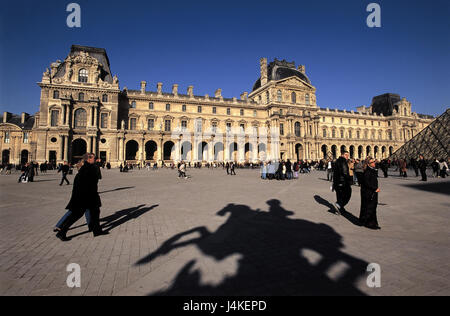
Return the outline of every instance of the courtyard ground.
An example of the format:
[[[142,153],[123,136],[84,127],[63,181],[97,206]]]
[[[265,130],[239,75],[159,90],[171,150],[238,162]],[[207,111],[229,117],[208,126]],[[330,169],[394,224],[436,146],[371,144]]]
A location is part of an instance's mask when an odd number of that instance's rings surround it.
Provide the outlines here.
[[[103,178],[99,185],[103,206],[101,210],[102,225],[109,235],[94,238],[88,231],[83,217],[68,234],[72,240],[63,244],[51,230],[62,215],[73,186],[59,186],[60,175],[53,171],[36,177],[34,183],[17,184],[18,174],[0,176],[0,295],[293,295],[314,294],[333,295],[450,295],[450,181],[430,178],[426,184],[415,177],[400,178],[391,170],[392,177],[379,179],[381,189],[378,212],[381,231],[372,231],[357,225],[360,201],[359,188],[354,185],[352,199],[342,217],[330,213],[335,197],[324,172],[314,171],[292,181],[262,181],[257,170],[237,170],[237,176],[227,176],[223,169],[187,169],[191,179],[179,179],[173,170],[137,170],[124,174],[116,170],[103,170]],[[66,284],[68,274],[66,268],[72,262],[81,266],[81,288],[70,289]],[[377,263],[381,270],[381,288],[369,288],[366,281],[370,273],[366,271],[370,263]]]

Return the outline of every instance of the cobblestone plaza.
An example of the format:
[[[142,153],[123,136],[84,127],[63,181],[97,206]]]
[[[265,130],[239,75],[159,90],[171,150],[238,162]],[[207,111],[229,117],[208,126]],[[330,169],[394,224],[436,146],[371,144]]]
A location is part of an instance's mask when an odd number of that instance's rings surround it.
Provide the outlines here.
[[[135,170],[125,175],[115,170],[104,170],[99,189],[103,204],[101,216],[103,228],[111,234],[94,238],[88,231],[83,217],[67,235],[74,238],[66,244],[55,238],[52,229],[65,210],[73,186],[58,186],[60,175],[53,171],[37,177],[34,183],[17,184],[18,173],[0,177],[0,285],[0,295],[302,295],[306,294],[335,295],[450,295],[449,234],[450,180],[430,178],[426,184],[414,177],[400,178],[390,169],[391,177],[379,179],[381,189],[378,213],[381,231],[372,231],[356,225],[360,203],[359,188],[354,185],[352,198],[343,216],[337,216],[329,212],[335,197],[323,171],[300,175],[300,179],[289,181],[262,181],[257,170],[237,170],[237,176],[226,176],[224,169],[187,169],[191,179],[179,179],[175,170]],[[66,269],[71,262],[81,266],[81,288],[70,289],[66,284],[68,274]],[[366,270],[370,263],[379,264],[381,269],[381,288],[369,288],[366,282],[369,274]]]

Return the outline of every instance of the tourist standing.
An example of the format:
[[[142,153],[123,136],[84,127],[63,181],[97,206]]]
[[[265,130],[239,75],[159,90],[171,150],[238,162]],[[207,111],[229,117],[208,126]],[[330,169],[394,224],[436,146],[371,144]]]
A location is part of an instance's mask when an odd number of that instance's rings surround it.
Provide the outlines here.
[[[333,181],[333,164],[331,160],[329,160],[327,164],[327,180],[329,181]]]
[[[378,177],[377,172],[375,168],[375,160],[368,157],[367,162],[367,166],[364,172],[361,185],[361,198],[360,223],[361,225],[371,229],[380,229],[377,218],[376,210],[378,203],[378,194],[380,190],[378,186]]]
[[[426,173],[427,163],[422,154],[421,156],[420,154],[418,164],[418,169],[419,167],[422,178],[421,181],[427,181],[427,177]]]

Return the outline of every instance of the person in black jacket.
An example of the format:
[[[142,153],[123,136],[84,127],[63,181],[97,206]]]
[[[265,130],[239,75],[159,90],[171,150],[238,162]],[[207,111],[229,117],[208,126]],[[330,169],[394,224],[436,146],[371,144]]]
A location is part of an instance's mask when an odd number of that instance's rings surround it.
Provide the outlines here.
[[[380,229],[377,218],[376,210],[378,203],[378,194],[380,190],[378,186],[378,179],[377,172],[375,168],[375,160],[371,158],[367,158],[367,166],[364,172],[361,185],[361,203],[360,216],[359,220],[361,225],[371,229]]]
[[[426,173],[427,163],[423,156],[421,154],[419,157],[418,167],[420,170],[421,175],[422,177],[421,181],[427,181],[427,177]]]
[[[341,210],[345,210],[345,206],[347,205],[350,200],[352,192],[351,185],[352,181],[352,177],[350,176],[348,163],[349,155],[348,151],[343,151],[341,156],[336,162],[334,167],[333,178],[333,188],[336,192],[337,202],[334,204],[336,208],[336,214],[339,215],[341,214]]]
[[[106,233],[102,231],[99,221],[101,201],[98,191],[98,182],[101,177],[98,167],[94,164],[95,160],[95,155],[90,153],[83,156],[84,163],[75,177],[73,185],[73,189],[71,199],[66,207],[69,211],[68,216],[64,219],[56,236],[63,241],[69,240],[66,236],[67,232],[72,225],[86,213],[88,213],[87,219],[89,228],[93,233],[94,237],[106,234]]]
[[[69,173],[70,168],[67,161],[64,161],[64,165],[63,165],[58,169],[58,173],[61,172],[62,172],[62,178],[60,184],[60,186],[62,186],[65,180],[68,186],[70,183],[67,178],[67,174]]]

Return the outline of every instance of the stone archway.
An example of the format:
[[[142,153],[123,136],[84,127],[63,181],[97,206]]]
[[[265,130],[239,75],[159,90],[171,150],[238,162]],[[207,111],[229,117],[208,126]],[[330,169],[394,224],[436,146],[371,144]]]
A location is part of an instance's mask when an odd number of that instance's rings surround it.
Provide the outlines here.
[[[327,159],[329,158],[328,155],[328,146],[326,145],[322,145],[321,150],[323,158],[323,159]]]
[[[187,141],[184,141],[181,145],[180,152],[182,161],[191,161],[192,150],[192,146],[191,142]]]
[[[295,152],[297,161],[303,160],[304,159],[303,146],[302,144],[296,144],[295,147]]]
[[[175,146],[173,142],[172,141],[168,141],[165,143],[164,144],[163,159],[164,161],[169,160],[173,160],[174,153],[175,149]]]
[[[126,160],[128,161],[132,160],[131,161],[137,160],[136,158],[139,147],[138,143],[134,140],[131,140],[127,142],[126,147]]]
[[[23,166],[24,165],[29,162],[29,154],[28,150],[22,150],[21,154],[21,158],[20,162]]]
[[[2,153],[2,164],[9,164],[10,162],[10,151],[8,148],[7,150],[3,150]]]
[[[83,156],[83,155],[87,153],[87,144],[85,140],[80,138],[75,140],[72,143],[72,147],[71,154],[72,152],[71,159],[71,163],[74,164],[81,160]]]
[[[222,142],[219,142],[214,145],[214,159],[215,161],[219,161],[224,160],[223,157],[224,150],[224,146]]]
[[[149,141],[145,144],[146,160],[150,160],[154,161],[156,157],[156,153],[158,149],[157,147],[157,143],[154,141]]]

